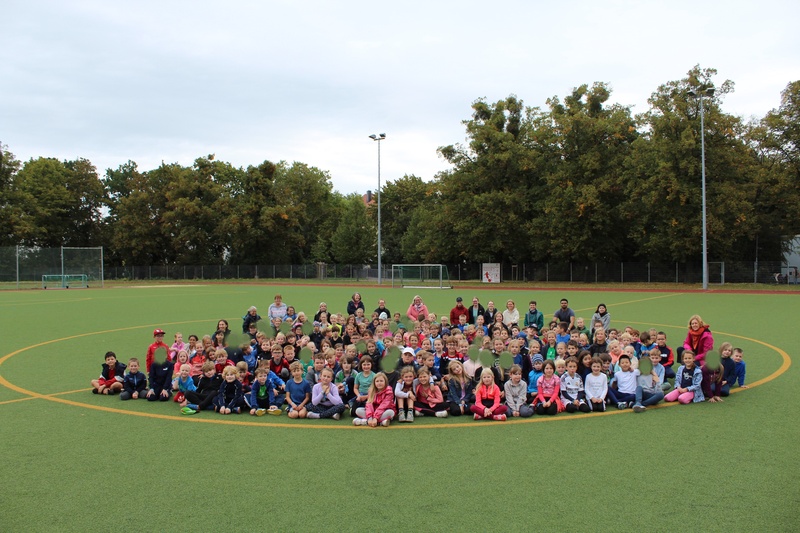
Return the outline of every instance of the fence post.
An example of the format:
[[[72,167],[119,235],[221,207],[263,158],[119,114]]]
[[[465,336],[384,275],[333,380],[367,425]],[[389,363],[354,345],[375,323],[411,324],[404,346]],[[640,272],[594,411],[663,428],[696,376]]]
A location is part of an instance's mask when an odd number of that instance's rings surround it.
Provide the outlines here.
[[[15,245],[16,261],[16,279],[17,289],[21,288],[20,287],[19,263],[19,245],[17,245],[16,247]]]
[[[571,261],[569,265],[570,267],[570,281],[572,284],[573,280],[573,276],[572,263]]]
[[[676,274],[675,283],[678,284],[679,282],[678,264],[678,262],[676,262]]]
[[[550,262],[546,263],[546,281],[549,282],[549,263]]]
[[[624,283],[624,263],[622,262],[620,263],[621,273],[621,283],[625,284]]]
[[[648,262],[647,265],[648,279],[648,283],[652,282],[651,281],[651,273],[650,262]]]
[[[598,283],[598,267],[596,261],[595,264],[595,283]]]

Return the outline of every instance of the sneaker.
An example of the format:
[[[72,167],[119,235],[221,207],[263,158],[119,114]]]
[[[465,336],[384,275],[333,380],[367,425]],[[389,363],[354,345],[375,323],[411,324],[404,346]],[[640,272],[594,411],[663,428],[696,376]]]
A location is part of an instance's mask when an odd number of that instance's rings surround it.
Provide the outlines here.
[[[383,419],[385,420],[381,421],[380,425],[384,427],[388,427],[390,424],[390,419]]]
[[[367,424],[367,420],[366,419],[358,418],[354,418],[353,421],[353,425],[356,426],[362,426]]]
[[[338,413],[336,413],[332,415],[332,419],[336,420],[340,420],[341,419],[341,415]]]
[[[181,409],[182,414],[187,415],[192,415],[198,413],[195,410],[188,407],[185,407]]]
[[[481,420],[483,417],[480,415],[476,413],[475,415],[474,413],[474,420]]]
[[[633,411],[636,413],[640,413],[646,411],[646,407],[642,405],[638,404],[637,404],[633,406]]]
[[[493,420],[498,421],[503,421],[507,420],[507,418],[505,414],[501,414],[497,415],[493,415]]]
[[[413,411],[409,411],[406,415],[406,422],[411,423],[415,422],[414,421],[414,413]]]
[[[423,417],[425,416],[423,412],[416,410],[415,411],[415,415],[418,417]]]
[[[437,412],[436,412],[435,416],[439,418],[447,418],[449,413],[446,411],[439,411]]]
[[[621,402],[617,404],[617,408],[620,410],[622,410],[626,408],[627,407],[627,403],[625,402]]]
[[[406,413],[403,411],[399,412],[398,421],[399,422],[401,423],[406,422]]]
[[[262,416],[266,414],[267,410],[262,408],[260,408],[256,410],[256,416]]]
[[[307,417],[307,418],[312,419],[319,419],[320,417],[319,413],[312,412],[308,412]]]
[[[282,413],[282,411],[278,408],[270,408],[267,412],[268,414],[276,416],[280,416]]]

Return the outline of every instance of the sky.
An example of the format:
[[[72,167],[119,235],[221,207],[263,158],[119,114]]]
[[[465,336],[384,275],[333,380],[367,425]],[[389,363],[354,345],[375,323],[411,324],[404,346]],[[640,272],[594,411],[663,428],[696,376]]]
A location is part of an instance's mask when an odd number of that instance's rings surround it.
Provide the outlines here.
[[[611,101],[632,107],[633,114],[647,111],[647,99],[662,83],[683,78],[694,65],[719,70],[715,82],[735,81],[735,92],[725,97],[723,111],[746,118],[759,118],[780,105],[780,94],[789,82],[800,79],[800,2],[794,1],[502,1],[270,1],[139,1],[135,2],[4,0],[0,29],[0,142],[21,161],[39,157],[91,159],[100,175],[132,159],[142,171],[155,168],[163,162],[190,166],[196,158],[211,154],[238,167],[273,161],[301,162],[329,172],[334,189],[345,194],[377,189],[379,144],[382,183],[410,174],[429,180],[450,166],[436,153],[438,147],[467,141],[463,121],[471,117],[471,104],[480,97],[493,103],[514,93],[527,106],[546,107],[547,97],[568,95],[578,85],[605,81],[612,89]],[[377,144],[367,136],[385,132],[386,139]]]

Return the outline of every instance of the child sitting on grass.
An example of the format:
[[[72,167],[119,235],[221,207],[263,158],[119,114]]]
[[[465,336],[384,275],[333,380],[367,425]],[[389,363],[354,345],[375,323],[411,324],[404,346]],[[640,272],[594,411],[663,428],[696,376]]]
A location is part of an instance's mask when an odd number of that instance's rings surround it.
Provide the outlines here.
[[[130,358],[127,367],[128,372],[125,374],[123,382],[123,390],[120,394],[120,400],[140,399],[144,399],[147,388],[147,376],[142,372],[140,372],[139,361],[137,358]]]
[[[488,419],[499,421],[506,421],[507,406],[501,404],[501,395],[499,387],[496,385],[492,371],[488,368],[484,368],[480,375],[480,383],[476,389],[475,397],[476,399],[475,403],[470,409],[473,414],[475,420]]]
[[[705,400],[702,389],[702,370],[695,363],[695,355],[693,351],[686,349],[681,356],[684,364],[680,366],[676,374],[675,383],[675,388],[664,397],[667,402],[678,401],[683,404],[703,402]]]
[[[238,369],[234,366],[226,366],[222,374],[223,382],[213,403],[216,411],[224,415],[235,413],[241,413],[243,401],[242,385],[238,378]]]
[[[275,404],[274,389],[268,381],[269,369],[263,366],[256,369],[254,381],[251,388],[249,402],[251,415],[261,416],[268,412],[280,415],[280,410]]]
[[[197,383],[195,391],[187,391],[185,394],[185,400],[181,404],[183,414],[190,415],[195,414],[199,411],[213,408],[213,400],[217,395],[222,384],[222,380],[221,375],[216,373],[215,364],[211,361],[206,361],[201,368],[202,374]]]
[[[448,393],[448,400],[450,404],[450,414],[454,416],[459,416],[471,413],[471,407],[475,404],[474,383],[467,375],[463,365],[459,360],[450,360],[448,367],[449,382]]]
[[[428,367],[424,366],[419,369],[417,377],[418,381],[417,388],[415,392],[416,400],[414,404],[415,412],[416,416],[434,415],[440,418],[445,418],[448,416],[449,404],[445,402],[440,388],[432,383],[432,377]]]
[[[307,405],[311,401],[312,385],[311,381],[303,378],[303,364],[299,361],[294,361],[290,366],[290,370],[292,379],[285,381],[285,390],[286,410],[289,418],[306,418],[307,412]]]
[[[176,391],[173,401],[180,403],[185,400],[185,393],[189,391],[196,391],[196,385],[190,374],[191,367],[188,363],[184,363],[180,368],[178,375],[173,379],[173,391]]]
[[[149,371],[149,377],[150,388],[146,396],[148,401],[168,401],[171,395],[172,382],[174,365],[167,357],[166,352],[157,352],[162,353],[166,360],[162,361],[154,360],[150,366]]]
[[[109,350],[104,357],[105,362],[102,365],[101,375],[96,379],[91,381],[93,394],[115,394],[123,390],[124,373],[127,365],[117,361],[115,353]]]
[[[367,425],[371,427],[376,427],[380,425],[384,427],[388,427],[395,415],[394,393],[388,383],[388,377],[382,372],[378,372],[372,382],[365,407],[357,409],[358,418],[353,419],[353,424],[357,426]]]
[[[506,405],[512,417],[529,417],[534,414],[533,408],[526,403],[527,384],[522,379],[522,370],[520,366],[515,364],[511,368],[509,372],[511,378],[504,384],[505,400]]]
[[[332,383],[333,379],[333,374],[332,370],[328,368],[324,368],[320,374],[320,380],[312,389],[312,400],[308,407],[307,419],[331,418],[338,421],[345,409],[345,405],[338,393],[338,388]]]

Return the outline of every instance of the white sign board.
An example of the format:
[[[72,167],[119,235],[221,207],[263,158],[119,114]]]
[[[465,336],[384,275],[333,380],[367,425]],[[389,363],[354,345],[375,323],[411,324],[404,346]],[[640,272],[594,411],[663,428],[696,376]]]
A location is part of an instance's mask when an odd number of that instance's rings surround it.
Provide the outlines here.
[[[482,271],[481,281],[485,283],[500,283],[500,279],[501,267],[500,263],[483,263],[481,273]]]

